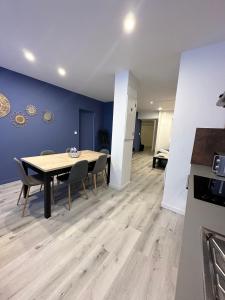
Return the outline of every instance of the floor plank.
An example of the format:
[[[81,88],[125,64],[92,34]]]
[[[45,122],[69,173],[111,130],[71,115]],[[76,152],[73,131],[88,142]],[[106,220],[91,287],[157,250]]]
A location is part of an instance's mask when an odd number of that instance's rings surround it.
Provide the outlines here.
[[[21,299],[25,300],[36,299],[120,300],[165,299],[173,299],[174,295],[180,249],[183,224],[183,217],[161,208],[160,204],[162,199],[164,171],[151,168],[151,154],[143,152],[133,156],[131,183],[122,191],[116,191],[102,184],[102,178],[98,177],[98,188],[96,193],[89,189],[88,194],[89,198],[85,199],[84,195],[75,188],[73,192],[73,200],[71,212],[67,208],[67,195],[65,186],[61,185],[55,188],[55,203],[51,219],[43,219],[43,193],[37,188],[33,188],[26,217],[22,218],[21,213],[22,205],[16,207],[16,201],[22,184],[18,181],[0,186],[0,299]]]

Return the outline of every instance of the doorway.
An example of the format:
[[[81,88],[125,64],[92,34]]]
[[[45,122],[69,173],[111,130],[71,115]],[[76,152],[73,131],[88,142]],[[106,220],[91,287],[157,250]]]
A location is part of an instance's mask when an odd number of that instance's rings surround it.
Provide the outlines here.
[[[79,149],[82,150],[93,150],[95,149],[95,145],[94,124],[94,113],[91,111],[83,110],[79,110]]]
[[[154,152],[156,139],[157,127],[157,120],[142,120],[141,127],[141,144],[144,145],[144,149],[145,151]]]

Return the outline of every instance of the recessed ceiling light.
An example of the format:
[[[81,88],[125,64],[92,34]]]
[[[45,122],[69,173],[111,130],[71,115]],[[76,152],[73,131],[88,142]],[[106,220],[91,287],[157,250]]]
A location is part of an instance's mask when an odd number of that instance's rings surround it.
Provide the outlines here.
[[[152,101],[150,101],[151,106],[154,102]]]
[[[62,76],[65,76],[66,74],[65,68],[64,70],[63,68],[59,67],[58,70],[58,74]]]
[[[162,109],[162,107],[159,107],[158,110],[161,111]]]
[[[136,20],[135,16],[133,12],[130,12],[125,16],[123,24],[123,28],[125,33],[130,34],[134,29],[136,24]]]
[[[33,53],[26,49],[23,49],[24,56],[28,61],[33,62],[35,61],[35,57]]]

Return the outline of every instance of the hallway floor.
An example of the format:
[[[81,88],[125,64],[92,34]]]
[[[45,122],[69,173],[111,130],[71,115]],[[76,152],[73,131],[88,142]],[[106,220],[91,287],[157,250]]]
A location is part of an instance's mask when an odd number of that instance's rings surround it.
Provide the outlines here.
[[[71,212],[67,210],[66,190],[64,186],[56,187],[55,191],[56,201],[51,218],[47,220],[43,216],[43,192],[39,192],[30,197],[30,204],[25,218],[21,218],[21,207],[15,206],[21,185],[20,181],[0,186],[0,299],[11,299],[26,300],[35,299],[112,300],[159,300],[174,299],[175,288],[183,225],[183,217],[160,207],[163,189],[163,171],[151,168],[152,160],[150,155],[146,152],[135,154],[133,158],[132,175],[131,183],[122,191],[116,191],[104,186],[99,186],[95,195],[90,189],[88,201],[82,194],[74,196]]]

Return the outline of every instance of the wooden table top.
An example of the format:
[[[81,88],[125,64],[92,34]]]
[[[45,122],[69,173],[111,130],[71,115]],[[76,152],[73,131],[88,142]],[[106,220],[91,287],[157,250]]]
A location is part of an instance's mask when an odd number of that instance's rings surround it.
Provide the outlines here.
[[[28,157],[21,158],[22,161],[27,163],[39,169],[44,172],[47,172],[65,168],[73,166],[76,162],[83,160],[87,160],[88,162],[92,162],[98,160],[99,156],[104,155],[104,153],[87,150],[83,150],[85,151],[81,151],[80,157],[76,158],[71,158],[69,154],[70,153],[64,153],[47,155]],[[110,155],[107,156],[110,157]]]

